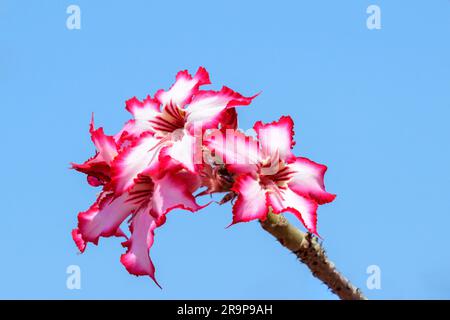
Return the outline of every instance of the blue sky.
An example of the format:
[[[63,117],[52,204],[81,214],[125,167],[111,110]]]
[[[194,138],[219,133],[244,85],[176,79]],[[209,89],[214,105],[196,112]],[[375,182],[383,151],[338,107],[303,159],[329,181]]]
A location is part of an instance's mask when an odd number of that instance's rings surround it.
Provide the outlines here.
[[[118,239],[102,239],[99,247],[90,246],[83,255],[78,254],[70,236],[78,212],[86,209],[94,199],[97,191],[86,184],[84,175],[68,170],[70,161],[81,162],[94,153],[87,131],[91,112],[108,133],[115,133],[128,118],[123,102],[132,96],[143,97],[171,84],[177,71],[205,66],[210,73],[214,88],[226,85],[246,95],[262,91],[251,107],[239,109],[241,128],[250,128],[255,120],[271,121],[290,114],[296,125],[296,153],[328,165],[326,189],[338,195],[336,201],[319,209],[319,229],[329,256],[344,273],[372,299],[450,298],[450,264],[448,228],[450,221],[450,125],[450,1],[442,0],[424,2],[414,1],[188,1],[23,1],[1,0],[0,5],[0,78],[2,155],[0,192],[2,201],[1,233],[0,298],[127,298],[150,299],[183,298],[239,298],[336,299],[331,293],[255,222],[224,229],[231,220],[231,206],[211,206],[195,214],[180,211],[172,212],[166,224],[157,232],[152,254],[162,291],[147,278],[137,278],[128,274],[118,260],[123,250]],[[67,30],[66,9],[71,3],[81,7],[81,30]],[[68,290],[66,286],[66,267],[77,264],[81,269],[81,290]],[[382,29],[368,31],[366,8],[371,4],[380,5]],[[381,290],[368,290],[366,268],[375,264],[381,268]]]

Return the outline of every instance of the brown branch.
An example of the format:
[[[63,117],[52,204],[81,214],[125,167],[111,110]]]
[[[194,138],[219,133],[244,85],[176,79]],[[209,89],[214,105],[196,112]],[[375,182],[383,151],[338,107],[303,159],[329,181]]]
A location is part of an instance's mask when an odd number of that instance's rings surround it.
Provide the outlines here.
[[[340,299],[347,300],[365,300],[367,299],[359,289],[350,283],[350,281],[337,271],[333,263],[328,259],[322,246],[318,243],[317,238],[308,233],[302,232],[288,222],[286,218],[280,214],[269,213],[266,220],[261,222],[263,229],[273,235],[281,244],[292,252],[298,257],[300,261],[307,265],[315,277],[319,279],[329,287]]]

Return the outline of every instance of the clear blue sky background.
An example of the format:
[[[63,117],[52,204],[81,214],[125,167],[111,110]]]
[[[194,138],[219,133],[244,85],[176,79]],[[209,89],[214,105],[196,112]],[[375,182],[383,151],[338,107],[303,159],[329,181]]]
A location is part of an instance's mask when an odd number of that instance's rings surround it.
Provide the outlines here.
[[[296,122],[296,153],[328,165],[326,188],[338,195],[335,202],[319,209],[319,229],[330,257],[342,271],[371,298],[450,298],[450,255],[449,250],[450,196],[450,1],[246,1],[24,1],[0,0],[0,82],[2,155],[0,159],[1,231],[0,298],[241,298],[336,299],[333,295],[255,222],[224,229],[231,219],[230,206],[212,206],[196,214],[177,211],[170,214],[167,224],[158,230],[152,254],[163,291],[156,287],[149,278],[129,276],[118,260],[122,250],[119,239],[103,239],[99,247],[90,246],[85,254],[79,256],[70,236],[78,212],[86,209],[95,198],[97,190],[88,186],[83,175],[68,170],[70,161],[81,162],[94,152],[87,132],[91,111],[108,133],[116,132],[128,118],[123,102],[134,95],[141,97],[171,84],[177,71],[186,68],[194,72],[201,64],[209,70],[215,89],[225,84],[247,95],[263,91],[250,108],[240,108],[240,127],[249,129],[255,120],[271,121],[289,113]],[[69,31],[66,27],[66,7],[74,2],[82,9],[82,30]],[[366,29],[366,7],[371,4],[380,5],[382,12],[382,30]],[[82,272],[82,290],[66,289],[66,267],[79,264]],[[381,290],[368,290],[366,268],[374,263],[382,269]]]

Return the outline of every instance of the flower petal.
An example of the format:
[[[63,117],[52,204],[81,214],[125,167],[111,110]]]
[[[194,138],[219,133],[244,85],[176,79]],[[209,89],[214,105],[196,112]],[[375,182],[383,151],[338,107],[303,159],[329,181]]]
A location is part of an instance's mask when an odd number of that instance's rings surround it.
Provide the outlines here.
[[[197,204],[192,193],[201,186],[201,180],[199,176],[186,171],[181,171],[176,173],[167,173],[162,177],[155,181],[155,188],[152,199],[152,211],[158,216],[163,216],[172,209],[179,208],[194,212],[204,207]]]
[[[264,220],[266,218],[268,211],[265,192],[260,185],[259,182],[249,175],[241,175],[236,180],[232,188],[232,190],[238,194],[238,198],[233,207],[233,224],[240,222],[247,222],[256,219],[260,219]]]
[[[99,156],[98,159],[99,160],[105,161],[109,166],[111,163],[118,154],[116,142],[112,136],[108,136],[104,134],[103,128],[94,129],[94,121],[93,116],[90,125],[90,130],[91,138],[97,150]]]
[[[82,164],[78,164],[72,163],[72,168],[87,175],[87,180],[90,185],[95,187],[100,185],[104,185],[110,181],[111,174],[111,170],[110,166],[104,161],[99,160],[98,153],[96,156],[88,160]]]
[[[149,95],[141,102],[138,98],[134,97],[126,101],[126,108],[133,116],[135,120],[142,121],[147,121],[153,119],[156,115],[160,113],[160,102],[156,99],[152,99]]]
[[[135,203],[128,201],[129,195],[126,193],[117,198],[114,198],[113,194],[101,194],[99,198],[87,211],[79,213],[78,218],[78,230],[74,239],[81,251],[79,243],[77,242],[78,232],[84,242],[90,242],[97,244],[100,237],[109,237],[123,234],[119,228],[124,219],[136,209]]]
[[[78,228],[72,230],[72,237],[80,252],[84,252],[84,251],[86,247],[86,243],[83,239],[81,234]]]
[[[111,164],[118,154],[118,148],[114,137],[105,135],[102,128],[95,129],[93,115],[92,117],[89,130],[91,138],[96,148],[96,155],[87,160],[82,164],[78,164],[72,163],[72,168],[80,172],[87,174],[88,183],[93,186],[99,186],[105,184],[110,181],[111,172],[110,167]]]
[[[202,156],[201,141],[197,139],[188,133],[184,131],[181,138],[175,141],[172,141],[170,145],[162,149],[160,155],[160,160],[168,156],[177,163],[178,163],[184,168],[192,172],[196,172],[196,166],[202,163]]]
[[[160,139],[155,138],[151,133],[144,133],[141,137],[134,142],[132,146],[123,151],[115,160],[112,167],[112,180],[115,192],[120,194],[133,186],[134,180],[141,173],[152,168],[153,167],[158,165],[158,156],[160,149],[159,145]]]
[[[126,148],[136,139],[140,137],[143,133],[150,132],[154,132],[154,129],[152,125],[149,121],[140,121],[132,119],[132,120],[127,121],[123,127],[114,137],[119,148],[119,152]]]
[[[172,103],[179,107],[184,107],[184,105],[190,102],[193,96],[198,90],[199,86],[203,85],[210,84],[209,74],[204,67],[200,67],[193,78],[187,70],[181,71],[176,75],[176,81],[168,91],[160,90],[155,94],[155,98],[164,106]]]
[[[216,128],[219,122],[223,111],[228,108],[239,106],[249,105],[254,97],[245,97],[225,86],[219,91],[199,91],[195,96],[190,104],[186,108],[187,114],[187,124],[188,128],[198,125],[202,126],[204,128]]]
[[[230,172],[241,174],[244,173],[256,172],[260,159],[260,155],[258,142],[251,137],[247,136],[237,130],[228,129],[225,134],[218,130],[214,130],[205,138],[204,143],[217,159],[217,161],[226,165]]]
[[[154,276],[155,270],[154,266],[149,256],[149,250],[153,243],[154,235],[154,229],[165,222],[165,216],[171,209],[180,208],[195,211],[203,207],[196,205],[192,192],[200,186],[200,179],[195,175],[185,172],[179,172],[174,174],[166,174],[162,177],[155,180],[154,185],[153,195],[150,199],[148,205],[140,205],[139,209],[133,217],[130,226],[131,236],[123,245],[128,248],[127,253],[121,256],[121,261],[130,273],[136,275],[149,275],[155,282],[159,286]],[[140,175],[138,179],[145,183],[145,176]],[[140,194],[139,187],[136,193]]]
[[[261,145],[264,157],[269,157],[278,154],[281,160],[290,161],[296,158],[291,151],[294,144],[293,138],[294,134],[293,127],[293,120],[288,116],[283,116],[276,122],[265,124],[259,121],[255,123],[254,127]]]
[[[161,288],[155,278],[155,269],[152,261],[149,255],[149,251],[154,241],[154,230],[157,226],[156,219],[149,213],[149,208],[143,207],[132,218],[130,226],[131,236],[127,241],[123,243],[123,246],[127,248],[127,252],[120,257],[121,262],[126,268],[129,273],[138,276],[143,276],[148,275]]]
[[[229,108],[222,112],[221,118],[219,120],[220,126],[220,130],[224,132],[228,129],[232,129],[236,130],[238,127],[238,122],[236,108]]]
[[[317,231],[316,227],[317,223],[317,217],[316,212],[318,206],[316,202],[310,199],[305,198],[297,194],[288,188],[284,189],[277,189],[267,193],[267,197],[268,203],[276,214],[286,211],[293,213],[304,225],[309,231],[317,235]]]
[[[171,102],[168,104],[163,106],[162,112],[153,119],[149,121],[154,131],[160,135],[164,136],[165,134],[170,133],[179,129],[184,128],[186,120],[185,117],[186,112],[173,103]]]
[[[327,169],[325,165],[318,164],[306,158],[299,157],[293,162],[288,165],[291,171],[295,172],[292,177],[288,187],[298,194],[305,197],[313,199],[318,203],[321,204],[329,203],[335,199],[336,195],[326,192],[324,184],[324,175]]]
[[[141,102],[138,98],[134,97],[126,101],[126,109],[133,115],[134,119],[130,120],[126,123],[122,129],[115,137],[116,141],[118,141],[118,145],[122,147],[123,142],[137,138],[143,133],[149,131],[154,133],[154,129],[150,121],[154,120],[160,113],[160,106],[159,101],[148,96]]]

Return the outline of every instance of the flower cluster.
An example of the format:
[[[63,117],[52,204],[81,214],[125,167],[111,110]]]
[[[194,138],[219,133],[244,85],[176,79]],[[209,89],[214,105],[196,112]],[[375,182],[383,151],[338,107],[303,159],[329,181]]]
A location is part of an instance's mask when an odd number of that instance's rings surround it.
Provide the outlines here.
[[[289,117],[281,117],[278,121],[267,124],[258,121],[253,128],[257,135],[247,135],[237,129],[237,118],[236,107],[249,105],[256,96],[246,97],[224,86],[220,91],[202,90],[201,86],[210,84],[209,74],[201,66],[193,77],[186,71],[178,72],[175,82],[169,90],[158,90],[153,98],[148,95],[143,101],[133,98],[126,102],[126,108],[133,116],[115,136],[106,135],[101,127],[96,129],[92,118],[89,131],[96,150],[95,155],[82,164],[71,164],[74,169],[87,175],[89,185],[103,188],[93,205],[87,210],[78,214],[78,227],[71,232],[79,251],[84,251],[88,242],[98,244],[99,238],[114,236],[126,238],[123,244],[127,251],[121,257],[121,262],[132,275],[149,275],[156,283],[154,266],[148,253],[153,243],[155,229],[163,224],[169,211],[179,208],[194,212],[210,204],[202,205],[197,204],[198,197],[215,193],[223,193],[224,197],[218,203],[222,204],[229,201],[233,203],[233,224],[257,219],[264,220],[270,210],[276,214],[288,211],[294,214],[310,232],[316,234],[316,212],[318,205],[331,202],[336,196],[325,191],[323,179],[327,167],[293,154],[293,120]],[[129,226],[129,236],[120,227],[126,219]]]

